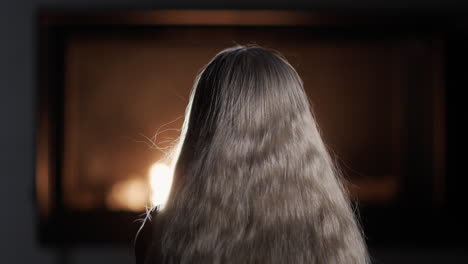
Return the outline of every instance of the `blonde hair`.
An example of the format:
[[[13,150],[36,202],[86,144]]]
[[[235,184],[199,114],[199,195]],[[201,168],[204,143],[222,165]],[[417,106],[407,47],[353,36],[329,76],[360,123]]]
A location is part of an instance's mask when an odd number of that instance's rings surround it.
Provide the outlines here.
[[[156,217],[164,219],[160,234],[154,237],[145,263],[284,263],[361,264],[369,262],[365,241],[349,199],[343,187],[340,173],[331,158],[322,140],[301,80],[294,68],[277,52],[254,46],[237,46],[222,51],[213,58],[197,77],[191,96],[177,151],[173,184],[167,205]],[[155,261],[157,251],[159,260]]]

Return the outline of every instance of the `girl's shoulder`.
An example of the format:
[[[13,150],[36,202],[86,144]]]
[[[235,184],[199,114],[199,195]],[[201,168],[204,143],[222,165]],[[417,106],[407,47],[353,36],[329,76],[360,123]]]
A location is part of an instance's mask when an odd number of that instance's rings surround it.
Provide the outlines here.
[[[161,223],[161,217],[157,208],[155,207],[150,210],[147,214],[139,230],[136,235],[134,247],[135,253],[136,264],[144,264],[147,258],[153,258],[157,256],[159,251],[159,246]],[[149,254],[150,252],[152,256],[150,257]]]

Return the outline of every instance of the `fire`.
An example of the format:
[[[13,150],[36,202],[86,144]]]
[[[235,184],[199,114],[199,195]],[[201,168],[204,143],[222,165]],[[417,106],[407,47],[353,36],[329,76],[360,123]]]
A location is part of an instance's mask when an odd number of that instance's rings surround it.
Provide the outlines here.
[[[112,209],[116,210],[120,210],[141,211],[145,209],[145,205],[147,202],[148,187],[144,180],[140,178],[135,177],[124,181],[121,181],[113,185],[109,194],[107,198],[107,205]]]
[[[145,181],[145,178],[137,175],[135,175],[126,180],[120,181],[114,184],[107,196],[107,206],[114,210],[119,210],[142,211],[149,205],[154,206],[158,205],[162,208],[166,202],[171,188],[173,175],[172,170],[169,166],[163,163],[157,162],[149,168],[149,176]]]
[[[151,202],[153,206],[160,205],[163,207],[167,200],[171,188],[173,176],[173,172],[171,168],[166,164],[157,162],[152,165],[149,172],[149,180],[151,191]]]

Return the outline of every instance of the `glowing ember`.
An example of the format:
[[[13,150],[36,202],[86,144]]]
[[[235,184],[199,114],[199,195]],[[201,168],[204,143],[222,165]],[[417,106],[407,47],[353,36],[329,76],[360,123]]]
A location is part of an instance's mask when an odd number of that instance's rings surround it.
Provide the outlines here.
[[[169,195],[170,190],[172,183],[173,173],[170,167],[165,164],[161,163],[154,163],[150,169],[149,179],[151,188],[151,201],[153,206],[160,205],[162,208],[166,202]]]

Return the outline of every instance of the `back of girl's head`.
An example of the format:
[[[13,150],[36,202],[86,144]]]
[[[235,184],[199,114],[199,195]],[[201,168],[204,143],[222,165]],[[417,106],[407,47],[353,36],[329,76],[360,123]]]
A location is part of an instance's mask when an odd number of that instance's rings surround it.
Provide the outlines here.
[[[367,251],[361,232],[341,183],[339,172],[334,165],[323,143],[300,78],[292,66],[278,53],[257,46],[237,46],[220,52],[202,71],[197,78],[191,96],[177,153],[173,185],[167,205],[159,214],[165,220],[161,238],[155,238],[155,245],[160,248],[165,263],[367,263]]]

